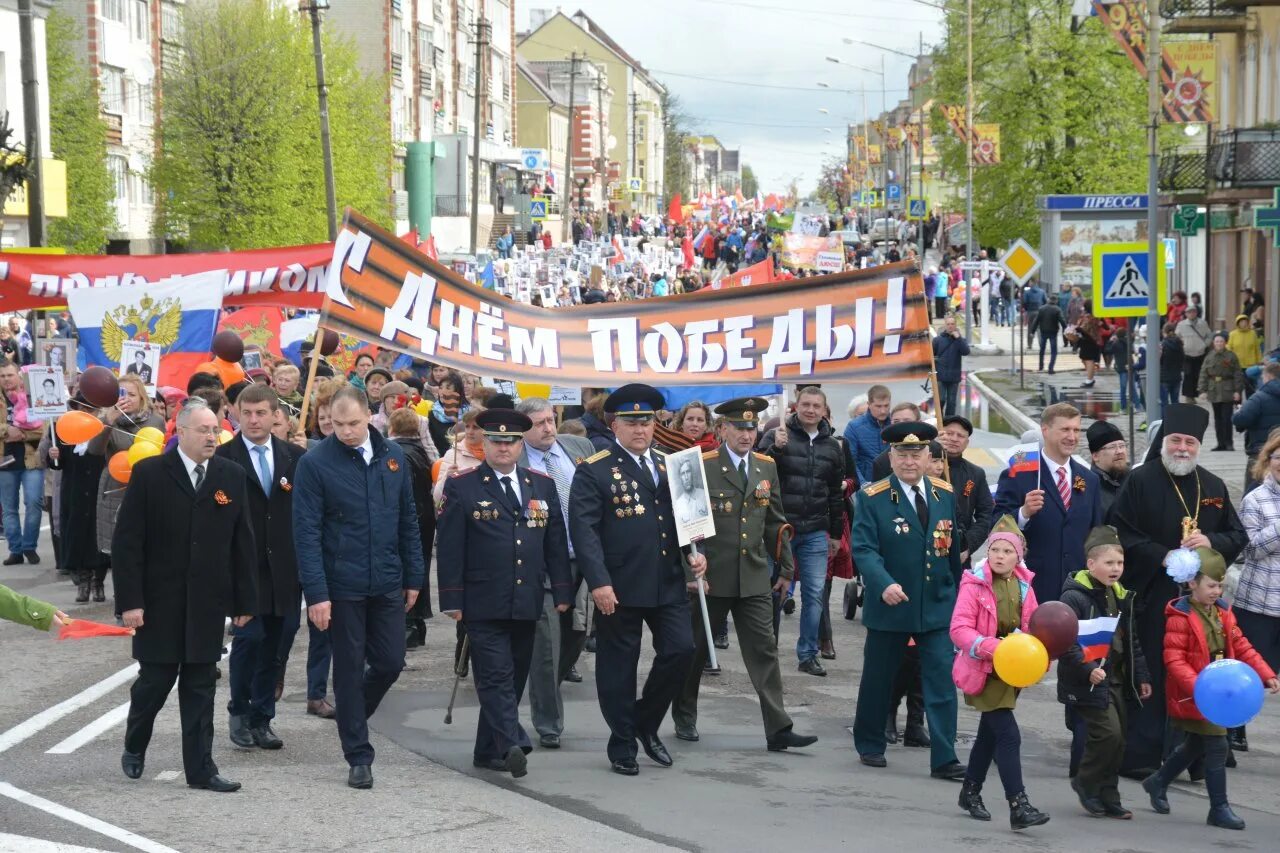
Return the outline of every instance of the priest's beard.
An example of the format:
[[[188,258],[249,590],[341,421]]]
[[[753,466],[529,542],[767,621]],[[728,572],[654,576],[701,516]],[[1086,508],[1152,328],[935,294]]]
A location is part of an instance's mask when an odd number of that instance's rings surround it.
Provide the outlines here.
[[[1161,454],[1162,463],[1169,473],[1175,476],[1184,476],[1193,472],[1198,465],[1198,453],[1192,453],[1184,450],[1170,451],[1162,449]]]

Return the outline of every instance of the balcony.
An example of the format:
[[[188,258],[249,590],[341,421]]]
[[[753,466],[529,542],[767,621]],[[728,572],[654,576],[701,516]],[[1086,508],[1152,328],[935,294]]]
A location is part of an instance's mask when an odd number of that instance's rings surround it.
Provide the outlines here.
[[[1203,149],[1187,149],[1163,153],[1159,159],[1159,191],[1167,193],[1204,193],[1207,187],[1208,177],[1208,153]]]
[[[123,119],[120,114],[111,112],[103,112],[102,116],[107,126],[106,140],[109,144],[122,145],[122,131]]]
[[[401,73],[403,66],[403,58],[400,53],[392,52],[390,55],[390,70],[393,77],[398,77]]]
[[[434,82],[434,70],[429,66],[420,66],[418,73],[418,81],[421,88],[425,90],[429,90],[433,88]]]
[[[1238,2],[1233,3],[1228,0],[1160,0],[1160,15],[1165,19],[1164,32],[1170,34],[1244,33],[1247,26],[1246,5]]]
[[[1218,132],[1215,136],[1209,157],[1210,176],[1223,188],[1269,188],[1280,184],[1280,129],[1253,128]]]

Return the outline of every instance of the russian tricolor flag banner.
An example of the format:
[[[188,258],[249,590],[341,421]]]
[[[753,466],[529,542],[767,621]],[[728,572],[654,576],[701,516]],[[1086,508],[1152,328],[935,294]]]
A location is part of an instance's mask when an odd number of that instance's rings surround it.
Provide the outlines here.
[[[1030,443],[1013,446],[1008,452],[1009,472],[1011,476],[1023,472],[1034,472],[1039,470],[1040,464],[1040,446],[1036,443]]]
[[[184,276],[174,276],[155,283],[112,287],[75,288],[67,292],[67,302],[80,336],[80,348],[89,364],[118,369],[124,343],[128,341],[148,342],[161,347],[160,375],[154,382],[158,385],[183,385],[198,364],[209,360],[212,340],[220,318],[226,270],[216,270]]]
[[[1081,647],[1086,662],[1100,660],[1108,656],[1113,636],[1118,625],[1119,616],[1111,616],[1079,621],[1078,634],[1078,642]]]

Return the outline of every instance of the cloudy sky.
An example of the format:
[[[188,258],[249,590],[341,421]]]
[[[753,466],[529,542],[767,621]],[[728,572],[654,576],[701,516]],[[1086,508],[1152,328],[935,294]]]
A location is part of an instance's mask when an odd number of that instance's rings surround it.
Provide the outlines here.
[[[861,87],[866,86],[866,105],[873,117],[882,109],[880,64],[883,57],[890,105],[907,96],[906,81],[911,59],[855,42],[867,42],[915,55],[922,32],[926,47],[940,39],[942,14],[926,0],[604,0],[579,0],[558,7],[567,15],[581,8],[671,91],[679,96],[695,130],[715,135],[727,148],[740,147],[744,161],[755,169],[764,192],[783,190],[796,177],[802,192],[813,188],[823,156],[844,151],[843,126],[863,120]],[[522,0],[517,7],[517,26],[526,30],[530,8],[554,8],[554,4]],[[873,72],[827,62],[829,55]]]

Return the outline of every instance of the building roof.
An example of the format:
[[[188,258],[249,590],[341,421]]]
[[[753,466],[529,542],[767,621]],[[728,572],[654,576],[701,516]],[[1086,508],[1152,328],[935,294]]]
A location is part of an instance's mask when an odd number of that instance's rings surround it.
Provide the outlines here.
[[[661,93],[666,93],[666,88],[652,77],[642,64],[628,53],[583,10],[579,9],[569,19],[635,71],[650,87]],[[544,27],[557,16],[565,16],[562,11],[557,10],[556,14],[547,18],[540,26],[518,36],[519,41],[527,40]]]
[[[536,65],[517,54],[516,62],[518,73],[522,74],[536,91],[554,105],[566,105],[557,95],[550,85],[548,69],[540,65]]]

